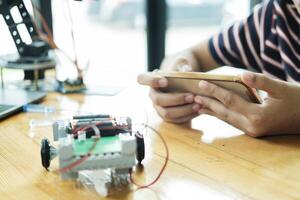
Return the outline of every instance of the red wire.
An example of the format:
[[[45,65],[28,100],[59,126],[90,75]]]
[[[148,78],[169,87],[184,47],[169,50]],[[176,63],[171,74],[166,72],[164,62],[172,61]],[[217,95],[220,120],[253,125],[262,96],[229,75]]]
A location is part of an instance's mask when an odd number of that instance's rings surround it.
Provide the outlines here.
[[[98,125],[102,124],[104,122],[98,122],[98,123],[90,125],[79,127],[73,130],[72,133],[72,134],[76,136],[76,134],[77,136],[79,131],[83,131],[89,128],[91,128]]]
[[[97,123],[93,124],[89,124],[85,126],[83,125],[84,126],[80,126],[74,129],[72,133],[72,134],[76,134],[74,133],[80,131],[80,129],[85,129],[93,127],[91,126],[96,126],[106,122],[111,122],[112,120],[112,118],[107,118],[107,119],[100,121]],[[73,124],[76,125],[76,122]]]
[[[75,167],[79,165],[85,161],[91,154],[93,150],[94,150],[97,145],[97,144],[100,139],[101,138],[97,138],[93,144],[93,146],[92,146],[87,154],[87,155],[84,156],[80,159],[76,161],[65,167],[61,168],[57,171],[59,171],[59,173],[63,173],[69,171]]]
[[[145,126],[145,128],[149,128],[150,129],[159,136],[164,145],[166,153],[165,161],[161,169],[155,179],[149,183],[144,185],[137,183],[134,179],[132,175],[132,171],[128,172],[130,173],[129,177],[131,182],[139,188],[137,189],[142,189],[147,188],[151,186],[157,182],[159,180],[165,169],[169,160],[169,150],[166,142],[162,135],[155,129],[150,126],[146,124],[141,124]],[[82,163],[89,157],[96,146],[100,138],[98,138],[94,143],[87,155],[86,155],[80,159],[63,168],[59,169],[59,172],[62,173],[66,172],[81,164]],[[80,128],[82,130],[84,130],[92,126],[85,126]],[[98,123],[98,125],[100,124],[102,123]],[[79,131],[81,130],[77,130],[77,132]]]
[[[59,169],[59,172],[62,173],[66,172],[70,170],[84,162],[91,154],[93,150],[94,150],[97,145],[97,141],[98,142],[100,138],[98,138],[93,144],[93,145],[87,154],[87,155],[84,156],[80,159],[63,168]],[[95,125],[89,125],[91,126],[86,126],[78,128],[80,130],[74,131],[73,130],[73,134],[74,136],[75,134],[74,132],[78,132],[76,133],[77,136],[79,131],[83,131],[93,126],[95,126]],[[110,129],[121,128],[121,127],[124,128],[124,127],[127,128],[124,126],[117,126]],[[99,125],[104,122],[99,122],[98,124],[97,122],[96,126]],[[111,130],[109,129],[100,129],[103,130]]]
[[[102,122],[98,122],[98,123],[85,126],[79,127],[73,130],[72,133],[73,135],[77,136],[79,131],[83,131],[89,128],[92,128],[96,126],[97,127],[97,126],[102,124],[103,123],[108,121],[100,121]],[[104,128],[98,128],[100,131],[103,130],[109,130],[118,129],[127,128],[129,127],[125,125],[123,126],[116,126]]]
[[[158,135],[163,143],[165,148],[166,154],[165,161],[162,167],[157,176],[154,180],[147,184],[143,185],[142,185],[138,183],[133,179],[132,173],[130,170],[130,180],[134,185],[138,186],[138,189],[148,188],[149,187],[156,183],[159,180],[165,169],[169,160],[169,150],[167,144],[165,140],[159,132],[153,128],[146,124],[143,124],[145,127],[150,129]]]
[[[63,168],[59,169],[59,172],[62,173],[69,171],[75,167],[79,165],[85,161],[91,154],[93,150],[94,150],[97,145],[97,143],[100,139],[99,137],[93,144],[93,145],[87,154],[87,155],[84,156],[80,159]],[[82,129],[77,131],[77,136],[79,131],[82,131],[92,126],[84,126],[86,127],[82,127],[80,128]],[[113,129],[123,127],[125,126],[116,126],[118,127],[110,128]],[[98,123],[97,125],[101,124],[102,123]],[[110,129],[104,129],[107,130],[108,130]],[[103,130],[105,130],[103,129],[101,129]],[[75,134],[74,132],[73,134]]]
[[[43,36],[43,34],[47,39],[47,41],[46,41],[50,46],[51,48],[56,49],[62,53],[70,62],[74,64],[79,75],[82,79],[82,72],[78,65],[77,59],[77,55],[76,53],[75,60],[75,61],[64,51],[60,48],[58,46],[55,42],[53,38],[52,34],[48,25],[45,19],[38,8],[33,4],[32,4],[34,12],[35,12],[38,17],[41,21],[42,25],[46,32],[46,35],[44,34],[42,32],[38,26],[36,24],[34,20],[33,21],[41,39],[45,40]],[[73,43],[75,42],[73,36],[73,30],[71,27],[72,41]],[[74,43],[73,46],[75,48],[75,45]],[[74,49],[74,50],[75,52],[76,50]]]
[[[49,27],[45,19],[41,13],[41,11],[33,4],[32,3],[34,13],[35,13],[40,20],[41,20],[42,26],[44,29],[46,33],[46,36],[48,41],[47,41],[52,48],[56,49],[58,48],[53,39],[53,37]],[[35,22],[35,20],[32,20],[39,34],[39,35],[43,35],[43,34],[39,27]]]
[[[79,74],[78,74],[81,79],[82,77],[82,72],[79,68],[78,63],[78,56],[77,52],[75,39],[74,34],[74,29],[73,20],[70,7],[69,0],[64,1],[66,2],[67,8],[67,12],[69,17],[70,25],[70,31],[72,40],[73,48],[75,56],[75,58],[74,62],[77,68],[77,70]]]
[[[101,128],[101,129],[97,127],[100,131],[105,130],[113,130],[118,129],[127,128],[127,126],[117,126],[113,127]],[[78,132],[81,131],[83,131],[89,128],[92,128],[94,126],[91,126],[87,127],[83,129],[78,130],[77,132],[78,133],[73,133],[74,136],[78,136],[80,134]]]

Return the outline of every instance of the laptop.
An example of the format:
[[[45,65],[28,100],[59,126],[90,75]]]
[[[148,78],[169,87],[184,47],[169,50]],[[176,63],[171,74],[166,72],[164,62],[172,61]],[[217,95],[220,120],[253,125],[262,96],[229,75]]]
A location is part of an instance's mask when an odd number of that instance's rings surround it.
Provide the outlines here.
[[[34,103],[39,101],[43,99],[46,95],[46,93],[37,91],[32,91],[18,90],[14,90],[0,89],[0,119],[2,119],[14,114],[23,110],[23,106],[30,103]]]

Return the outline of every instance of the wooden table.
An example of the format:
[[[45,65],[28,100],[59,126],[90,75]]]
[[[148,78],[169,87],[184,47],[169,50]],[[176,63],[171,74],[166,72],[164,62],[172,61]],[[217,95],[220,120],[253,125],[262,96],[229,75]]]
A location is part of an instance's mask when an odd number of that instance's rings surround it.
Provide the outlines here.
[[[58,167],[57,161],[51,163],[50,172],[43,169],[40,160],[40,142],[42,138],[47,137],[52,140],[51,127],[47,126],[30,129],[29,124],[31,120],[45,121],[72,116],[76,111],[100,113],[107,113],[132,116],[136,123],[146,122],[148,117],[148,124],[156,129],[164,136],[170,151],[170,159],[165,172],[156,184],[148,189],[134,190],[135,186],[130,190],[124,190],[111,194],[108,199],[217,199],[300,199],[300,136],[281,136],[258,139],[250,138],[239,131],[212,117],[202,116],[194,120],[191,125],[176,125],[163,122],[155,113],[148,98],[146,89],[141,87],[133,87],[114,97],[49,94],[42,104],[55,106],[59,111],[55,114],[21,113],[0,122],[0,199],[102,199],[99,195],[92,191],[79,186],[74,181],[62,181],[59,175],[53,171]],[[143,171],[136,172],[135,180],[139,182],[149,182],[156,176],[163,163],[165,156],[165,151],[159,137],[150,131],[146,132],[146,157]]]

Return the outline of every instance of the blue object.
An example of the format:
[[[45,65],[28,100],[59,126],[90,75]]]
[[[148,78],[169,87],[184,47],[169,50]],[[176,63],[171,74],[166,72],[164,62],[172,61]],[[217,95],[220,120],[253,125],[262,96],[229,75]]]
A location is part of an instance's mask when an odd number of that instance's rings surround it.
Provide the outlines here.
[[[52,113],[56,111],[54,107],[41,105],[35,104],[28,104],[23,106],[23,111],[26,112],[44,113]]]

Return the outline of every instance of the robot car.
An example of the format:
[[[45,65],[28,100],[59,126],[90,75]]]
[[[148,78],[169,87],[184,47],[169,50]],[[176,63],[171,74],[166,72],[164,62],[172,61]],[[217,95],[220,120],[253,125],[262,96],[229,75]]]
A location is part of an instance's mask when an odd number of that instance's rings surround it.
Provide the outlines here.
[[[80,116],[76,116],[71,120],[65,120],[55,121],[53,124],[53,140],[59,143],[57,149],[51,145],[48,139],[43,139],[41,143],[41,157],[42,165],[45,169],[49,168],[51,160],[58,156],[59,162],[59,169],[62,179],[77,179],[81,170],[86,170],[113,169],[117,174],[124,175],[128,174],[131,169],[136,165],[136,160],[141,163],[145,155],[144,138],[137,132],[133,134],[131,118],[127,117],[115,117],[108,115],[84,115]]]

